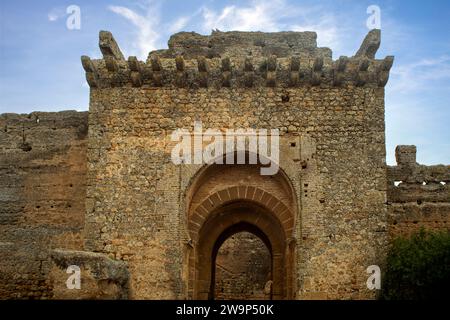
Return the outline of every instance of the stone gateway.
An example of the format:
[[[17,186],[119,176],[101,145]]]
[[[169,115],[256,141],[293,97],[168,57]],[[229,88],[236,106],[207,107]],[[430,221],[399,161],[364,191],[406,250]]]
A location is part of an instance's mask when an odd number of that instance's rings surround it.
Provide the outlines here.
[[[331,49],[317,47],[315,32],[214,32],[208,36],[183,32],[171,36],[168,49],[151,52],[145,62],[133,57],[125,59],[111,33],[101,30],[99,44],[103,59],[80,58],[91,90],[89,112],[64,111],[56,113],[34,112],[28,115],[0,114],[0,298],[117,299],[375,299],[378,291],[367,289],[367,267],[375,265],[383,270],[387,248],[392,238],[424,227],[432,229],[450,229],[450,167],[417,165],[415,146],[400,146],[396,148],[397,166],[386,166],[384,89],[394,60],[392,56],[376,59],[375,54],[380,45],[380,30],[371,30],[354,56],[333,60]],[[175,163],[170,159],[177,142],[170,138],[177,129],[192,131],[195,121],[202,121],[203,128],[222,132],[242,128],[279,131],[279,156],[275,175],[261,175],[262,163]],[[80,289],[66,287],[68,266],[79,266],[81,273]],[[222,156],[235,158],[235,151]]]

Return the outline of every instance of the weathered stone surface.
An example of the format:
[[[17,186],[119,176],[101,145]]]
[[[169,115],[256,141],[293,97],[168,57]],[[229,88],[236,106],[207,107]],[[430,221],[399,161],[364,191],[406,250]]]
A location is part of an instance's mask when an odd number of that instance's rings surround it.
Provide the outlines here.
[[[100,31],[99,36],[99,46],[104,58],[109,57],[119,60],[124,60],[124,57],[111,32],[107,31]]]
[[[272,55],[279,57],[287,57],[293,55],[313,55],[317,54],[324,55],[331,58],[331,50],[327,48],[317,48],[317,36],[315,32],[278,32],[274,33],[252,32],[245,32],[233,31],[229,32],[213,31],[210,36],[201,35],[194,32],[181,32],[174,35],[169,39],[169,49],[150,53],[150,55],[157,54],[165,58],[173,58],[177,55],[181,55],[188,59],[203,56],[210,58],[217,57],[235,57],[251,55],[252,56],[264,56],[268,57]]]
[[[82,231],[84,224],[86,189],[88,113],[84,112],[67,111],[55,113],[35,112],[26,115],[10,114],[0,114],[0,245],[0,280],[0,297],[21,298],[49,298],[53,296],[52,287],[48,279],[48,274],[51,264],[49,250],[56,247],[62,247],[70,249],[82,249],[83,245]]]
[[[355,56],[358,57],[364,57],[372,59],[376,58],[375,57],[375,55],[379,48],[381,43],[381,30],[377,29],[373,29],[368,33],[363,42],[360,48],[357,52]]]
[[[184,32],[173,35],[169,41],[169,49],[154,51],[149,54],[146,62],[138,61],[133,57],[133,64],[124,60],[119,48],[110,34],[101,31],[100,42],[104,58],[90,61],[83,57],[83,65],[86,71],[86,78],[90,86],[94,88],[98,86],[105,87],[187,87],[192,88],[211,87],[215,88],[226,87],[302,87],[319,86],[330,87],[349,86],[384,87],[388,80],[394,57],[387,57],[382,60],[375,59],[375,53],[380,43],[380,30],[373,30],[368,35],[355,57],[342,57],[337,61],[333,61],[330,48],[317,48],[315,32],[279,32],[273,33],[251,32],[223,32],[215,31],[208,36]]]
[[[121,261],[116,261],[109,258],[104,254],[80,251],[54,249],[51,254],[53,264],[49,277],[50,281],[53,285],[53,298],[60,299],[124,299],[128,298],[129,273],[126,264]],[[72,265],[78,266],[81,270],[81,282],[80,289],[68,289],[66,283],[68,276],[66,272],[67,268]]]
[[[269,250],[265,245],[263,241],[253,234],[246,232],[236,234],[225,241],[219,250],[216,261],[215,298],[227,300],[248,300],[246,299],[259,300],[270,299],[270,290],[266,293],[264,290],[271,277],[271,259]]]
[[[391,238],[401,235],[407,235],[418,230],[423,227],[433,230],[450,230],[450,166],[441,165],[431,166],[427,166],[421,165],[416,162],[416,146],[397,146],[396,153],[397,166],[388,166],[387,170],[388,186],[387,190],[389,221],[389,234]]]
[[[317,47],[315,33],[272,33],[214,32],[210,37],[184,32],[173,36],[167,50],[152,52],[145,63],[132,57],[125,61],[112,35],[102,32],[99,45],[105,58],[96,61],[83,56],[82,62],[91,91],[89,112],[33,113],[29,115],[0,114],[0,298],[65,298],[206,299],[214,296],[212,258],[226,239],[240,232],[250,232],[262,240],[271,253],[272,275],[268,286],[274,299],[372,299],[377,293],[366,289],[367,267],[374,264],[382,267],[389,237],[409,232],[421,225],[437,229],[449,228],[449,166],[423,166],[416,164],[414,147],[397,148],[398,166],[388,168],[385,163],[384,87],[394,58],[374,59],[379,37],[378,32],[371,32],[355,57],[331,60],[331,50]],[[172,131],[179,128],[192,129],[194,120],[201,120],[204,127],[221,130],[243,128],[280,129],[280,170],[275,176],[260,176],[260,165],[176,165],[171,162],[171,151],[175,144],[170,138]],[[84,289],[68,292],[65,283],[68,276],[64,270],[69,263],[80,264]],[[404,181],[397,188],[394,181]]]

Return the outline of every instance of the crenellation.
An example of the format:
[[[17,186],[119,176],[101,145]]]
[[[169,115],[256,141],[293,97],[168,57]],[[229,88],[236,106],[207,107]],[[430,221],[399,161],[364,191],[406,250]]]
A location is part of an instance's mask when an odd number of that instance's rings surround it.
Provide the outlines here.
[[[6,258],[0,261],[0,297],[73,298],[76,293],[67,291],[65,285],[67,264],[80,264],[84,281],[79,298],[180,299],[204,299],[236,296],[229,283],[221,280],[233,278],[243,291],[238,296],[280,299],[376,299],[377,293],[367,289],[367,265],[384,265],[386,250],[393,237],[414,231],[421,227],[442,230],[449,229],[450,201],[450,166],[426,166],[416,163],[416,146],[398,146],[396,150],[397,166],[386,166],[384,90],[394,58],[375,59],[381,33],[375,29],[368,34],[355,56],[333,59],[330,48],[318,48],[314,32],[213,32],[208,36],[184,32],[171,36],[168,49],[151,52],[145,62],[132,56],[125,59],[111,33],[102,30],[98,39],[103,59],[80,58],[91,88],[89,112],[32,113],[28,115],[0,114],[0,254]],[[195,120],[202,120],[203,130],[272,129],[280,133],[278,171],[272,176],[261,175],[261,164],[176,164],[170,159],[175,146],[171,133],[178,129],[192,129]],[[252,254],[238,263],[225,263],[227,252],[241,256],[242,250]],[[241,278],[252,265],[264,271],[257,277]],[[17,281],[12,277],[19,263],[27,278]],[[220,250],[221,245],[238,232],[249,232],[253,235],[237,236]],[[214,265],[220,290],[213,291]]]
[[[377,29],[372,29],[366,36],[361,45],[361,46],[355,55],[355,57],[366,57],[370,59],[374,59],[375,55],[379,48],[381,43],[381,30]]]
[[[390,237],[408,234],[422,227],[437,230],[450,230],[450,165],[439,165],[429,166],[421,165],[416,162],[416,156],[417,148],[413,145],[397,146],[395,151],[397,166],[387,166],[387,197],[389,205]]]
[[[268,63],[274,64],[273,58],[256,59],[252,57],[247,57],[243,60],[226,58],[228,62],[227,71],[223,65],[223,59],[215,58],[198,57],[193,60],[182,60],[184,65],[180,65],[180,58],[170,59],[152,59],[149,66],[140,61],[133,65],[121,63],[111,57],[107,57],[103,60],[90,63],[83,61],[89,86],[104,88],[118,86],[129,86],[136,85],[131,77],[137,78],[136,73],[140,75],[142,81],[141,85],[147,87],[158,86],[179,87],[180,76],[186,79],[186,86],[193,87],[203,84],[206,75],[211,85],[217,87],[233,85],[234,87],[247,86],[249,82],[249,72],[253,72],[255,86],[277,86],[282,87],[313,86],[322,85],[327,87],[340,86],[355,86],[384,87],[388,80],[389,72],[385,70],[385,64],[381,61],[372,61],[355,59],[343,60],[336,62],[326,62],[320,57],[310,60],[300,60],[296,57],[286,58],[275,58],[276,67],[268,66]],[[231,80],[224,82],[224,78]],[[267,79],[271,79],[268,83]]]
[[[111,32],[107,31],[100,31],[99,36],[99,46],[105,60],[106,57],[111,57],[118,60],[125,60],[123,54],[120,49]]]
[[[288,54],[280,54],[275,50],[255,54],[251,51],[242,56],[234,54],[232,50],[239,51],[240,45],[252,46],[252,40],[245,37],[234,39],[234,33],[222,33],[221,38],[224,43],[232,42],[225,52],[219,50],[221,54],[209,55],[200,53],[196,54],[190,49],[189,45],[183,42],[170,45],[166,55],[161,50],[150,54],[146,63],[138,60],[134,57],[125,64],[118,46],[111,34],[103,31],[100,34],[100,45],[104,58],[93,63],[86,57],[81,58],[89,86],[103,88],[112,87],[131,86],[138,87],[142,86],[157,87],[165,86],[172,87],[205,87],[209,86],[218,87],[259,87],[334,86],[357,86],[384,87],[388,80],[389,74],[393,61],[393,57],[387,57],[383,60],[375,60],[373,52],[376,48],[371,35],[369,43],[363,44],[371,53],[360,53],[351,58],[341,57],[334,62],[329,55],[325,55],[313,50],[311,44],[303,46],[300,42],[295,45],[308,50],[297,52],[293,50]],[[272,45],[275,49],[282,43],[283,35],[274,37],[270,34],[259,34],[259,39],[271,39],[265,43],[265,47]],[[302,33],[298,33],[299,39],[304,40]],[[227,64],[224,69],[224,58]],[[213,33],[212,37],[218,37]]]

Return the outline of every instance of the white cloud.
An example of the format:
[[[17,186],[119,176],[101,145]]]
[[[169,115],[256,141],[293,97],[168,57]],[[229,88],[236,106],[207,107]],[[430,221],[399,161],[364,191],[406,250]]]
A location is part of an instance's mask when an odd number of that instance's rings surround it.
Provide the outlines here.
[[[412,63],[395,66],[394,67],[391,72],[392,76],[390,89],[394,92],[406,93],[407,92],[414,91],[430,87],[430,82],[433,81],[450,80],[450,56],[445,55],[437,58],[426,58]]]
[[[54,22],[60,19],[66,15],[64,8],[60,7],[56,7],[51,9],[47,16],[49,21],[52,22]]]
[[[337,22],[337,18],[332,13],[317,5],[309,6],[289,5],[284,0],[266,1],[254,0],[247,6],[227,6],[220,10],[216,11],[203,7],[201,11],[203,20],[202,28],[206,33],[213,29],[218,29],[222,31],[240,30],[245,31],[264,31],[273,32],[285,30],[286,31],[313,31],[318,34],[318,46],[326,46],[332,49],[342,48],[344,40],[342,36],[345,32],[345,23],[342,21]]]
[[[57,20],[58,18],[58,16],[52,13],[49,13],[48,16],[48,20],[52,22]]]
[[[310,21],[306,17],[303,24],[295,24],[290,28],[294,31],[315,31],[317,34],[317,38],[318,46],[322,46],[331,48],[333,50],[337,50],[341,48],[343,41],[340,35],[344,33],[338,28],[333,15],[328,14],[324,14],[320,19],[313,19],[316,21]]]
[[[108,6],[109,10],[123,17],[132,23],[137,29],[137,36],[132,45],[138,50],[137,56],[141,59],[145,59],[150,51],[157,49],[157,44],[160,37],[160,34],[157,29],[159,21],[159,11],[156,5],[149,4],[146,10],[146,15],[141,15],[126,7],[118,6]]]
[[[182,30],[188,23],[190,21],[191,17],[185,16],[183,16],[179,18],[174,22],[170,25],[169,29],[168,29],[170,33],[175,33]]]
[[[225,31],[237,30],[242,31],[263,31],[267,32],[286,31],[313,31],[317,33],[317,42],[319,46],[326,46],[338,53],[353,54],[358,49],[354,47],[355,31],[352,27],[353,20],[340,16],[321,5],[291,5],[285,0],[274,0],[270,1],[260,0],[253,0],[245,4],[229,5],[218,8],[211,8],[206,5],[201,7],[192,14],[184,14],[177,17],[171,22],[160,24],[160,7],[154,2],[142,2],[139,10],[142,14],[124,6],[109,6],[110,10],[125,18],[137,27],[137,36],[133,43],[134,48],[139,51],[138,56],[145,58],[149,51],[154,50],[161,46],[163,40],[171,34],[181,31],[188,26],[193,30],[208,34],[214,29]]]
[[[208,32],[212,29],[226,30],[255,31],[279,31],[282,26],[279,19],[286,15],[286,5],[284,1],[280,0],[276,0],[274,1],[253,1],[250,6],[245,7],[231,6],[227,6],[218,12],[205,7],[201,9],[203,21],[202,28]]]

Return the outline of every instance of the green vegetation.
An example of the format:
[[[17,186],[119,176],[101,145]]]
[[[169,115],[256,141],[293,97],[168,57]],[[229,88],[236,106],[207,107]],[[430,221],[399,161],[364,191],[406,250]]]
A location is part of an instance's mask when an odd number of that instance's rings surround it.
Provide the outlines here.
[[[390,249],[387,259],[387,266],[383,281],[381,298],[388,300],[414,300],[437,299],[447,299],[450,295],[450,232],[430,232],[423,229],[407,238],[397,238]]]

